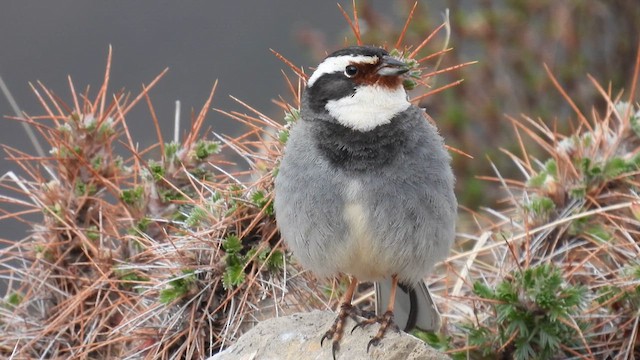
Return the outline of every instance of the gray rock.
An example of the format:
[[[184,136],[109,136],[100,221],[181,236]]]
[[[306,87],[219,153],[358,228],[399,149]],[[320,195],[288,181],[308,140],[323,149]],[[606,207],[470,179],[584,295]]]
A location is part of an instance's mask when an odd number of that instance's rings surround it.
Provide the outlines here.
[[[262,322],[239,338],[235,344],[224,351],[208,359],[211,360],[256,360],[287,359],[303,360],[318,359],[332,359],[330,340],[325,340],[324,346],[320,346],[320,340],[336,318],[336,313],[315,311],[308,313],[299,313],[284,317],[270,319]],[[434,360],[449,360],[448,356],[431,348],[422,341],[406,333],[389,330],[379,345],[371,347],[368,354],[366,350],[369,340],[374,336],[378,329],[377,323],[364,329],[360,328],[350,333],[355,323],[352,319],[348,319],[337,359],[384,359],[403,360],[407,359]]]

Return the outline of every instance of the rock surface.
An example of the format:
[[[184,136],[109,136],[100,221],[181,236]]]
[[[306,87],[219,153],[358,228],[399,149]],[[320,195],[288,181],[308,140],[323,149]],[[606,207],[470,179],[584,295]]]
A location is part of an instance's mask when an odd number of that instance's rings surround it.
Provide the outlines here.
[[[322,359],[332,359],[330,340],[325,340],[324,346],[320,346],[320,340],[336,318],[336,313],[315,311],[308,313],[299,313],[284,317],[270,319],[262,322],[241,337],[235,344],[224,351],[208,359],[211,360],[249,360],[294,359],[299,360]],[[442,360],[449,360],[448,356],[429,347],[422,341],[406,333],[389,330],[379,345],[371,347],[368,354],[366,350],[369,341],[378,330],[379,325],[375,324],[364,329],[360,328],[350,333],[355,323],[352,319],[348,319],[345,328],[345,332],[336,359],[384,359],[403,360],[407,359]]]

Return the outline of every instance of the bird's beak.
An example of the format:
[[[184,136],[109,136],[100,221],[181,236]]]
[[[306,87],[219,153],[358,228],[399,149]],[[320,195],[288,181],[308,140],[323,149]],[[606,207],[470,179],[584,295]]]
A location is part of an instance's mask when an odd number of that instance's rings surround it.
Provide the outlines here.
[[[383,76],[397,76],[405,73],[409,71],[410,69],[409,65],[393,57],[387,55],[383,57],[380,66],[378,67],[377,74]]]

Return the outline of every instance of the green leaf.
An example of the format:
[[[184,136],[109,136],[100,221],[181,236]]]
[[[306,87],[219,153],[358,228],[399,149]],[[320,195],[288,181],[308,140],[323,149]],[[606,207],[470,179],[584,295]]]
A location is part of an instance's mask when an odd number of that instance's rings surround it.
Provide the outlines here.
[[[271,271],[272,270],[279,270],[284,268],[285,258],[285,256],[283,252],[279,250],[273,250],[270,257],[267,260],[267,264]]]
[[[165,170],[161,163],[153,160],[148,161],[148,167],[155,181],[159,181],[162,180],[165,174]]]
[[[411,332],[411,334],[417,337],[422,340],[426,343],[433,348],[437,350],[444,351],[450,350],[450,344],[451,338],[441,333],[426,332],[416,329]]]
[[[222,244],[223,248],[227,254],[235,254],[240,252],[243,248],[243,246],[241,240],[235,235],[229,235],[223,240]]]
[[[480,297],[487,299],[495,299],[495,294],[488,286],[483,283],[479,282],[481,281],[475,281],[473,285],[473,292]]]
[[[548,174],[546,171],[542,171],[528,179],[526,185],[529,187],[538,188],[542,187],[548,176]]]
[[[551,198],[545,196],[535,195],[530,198],[529,203],[525,205],[525,208],[533,214],[537,216],[546,216],[550,214],[555,208],[555,204]]]
[[[177,153],[180,148],[180,144],[174,141],[173,141],[169,143],[165,143],[165,148],[164,146],[165,152],[165,158],[170,161],[172,161],[175,157]]]
[[[95,241],[99,239],[100,239],[100,233],[97,227],[98,226],[92,225],[85,230],[85,235],[86,235],[88,239]]]
[[[246,275],[243,270],[243,266],[239,264],[231,266],[227,266],[227,267],[223,276],[223,287],[227,290],[232,289],[232,288],[240,285],[244,282]]]
[[[271,248],[268,246],[265,247],[264,246],[258,255],[258,259],[261,261],[259,262],[264,262],[267,258],[271,252]]]
[[[107,138],[115,134],[116,132],[114,127],[114,123],[113,119],[110,117],[103,121],[102,123],[98,129],[98,135],[99,135],[103,138]]]
[[[91,161],[91,167],[95,170],[99,171],[102,167],[104,159],[103,158],[101,155],[97,155],[93,157]]]
[[[137,206],[135,205],[141,206],[142,197],[144,194],[144,188],[141,186],[136,186],[135,188],[122,190],[120,198],[125,204],[132,206]]]
[[[91,195],[95,194],[97,190],[95,185],[91,183],[87,184],[81,181],[77,181],[75,185],[74,192],[76,196],[80,196]]]
[[[220,149],[220,143],[215,141],[199,140],[195,145],[195,158],[201,161],[205,160],[211,155],[219,153]]]
[[[609,179],[614,178],[627,171],[628,167],[627,163],[623,158],[615,157],[610,159],[605,165],[603,171],[605,178]]]
[[[204,209],[198,206],[194,206],[189,213],[186,219],[185,218],[185,223],[188,227],[192,228],[198,225],[204,220],[208,217],[208,212]]]
[[[163,289],[162,289],[159,294],[159,301],[164,304],[169,304],[183,296],[184,294],[181,289],[178,289],[171,287]]]
[[[585,230],[585,233],[589,235],[595,239],[602,242],[606,242],[612,239],[612,235],[603,227],[597,224],[590,227]]]
[[[169,281],[165,288],[161,290],[159,295],[159,299],[161,303],[166,304],[170,303],[182,297],[188,293],[194,283],[195,279],[195,274],[193,270],[182,270],[183,275],[182,275],[173,279]]]
[[[403,81],[403,87],[408,91],[415,89],[418,85],[418,83],[414,80],[409,78],[405,78]]]
[[[180,200],[186,200],[185,195],[180,192],[179,192],[172,188],[167,188],[169,189],[161,189],[158,191],[160,199],[164,202],[168,202]]]
[[[583,186],[577,186],[571,189],[570,188],[569,194],[572,198],[577,199],[584,199],[586,196],[586,187],[582,185]]]
[[[549,159],[545,162],[544,167],[546,172],[553,177],[557,179],[557,164],[555,160],[556,159]]]
[[[285,114],[284,119],[287,124],[291,124],[295,122],[299,119],[300,119],[300,110],[295,108],[291,108],[290,110],[285,112]]]
[[[4,299],[4,303],[10,307],[16,307],[21,304],[23,300],[23,296],[21,293],[17,292],[13,292],[7,295],[6,295]]]
[[[285,129],[284,130],[280,130],[278,133],[278,139],[281,144],[286,144],[288,140],[289,136],[289,130]]]
[[[263,190],[256,190],[251,196],[251,202],[257,207],[264,210],[265,214],[270,216],[273,215],[274,211],[273,205],[273,201],[270,201],[270,197],[266,195]]]

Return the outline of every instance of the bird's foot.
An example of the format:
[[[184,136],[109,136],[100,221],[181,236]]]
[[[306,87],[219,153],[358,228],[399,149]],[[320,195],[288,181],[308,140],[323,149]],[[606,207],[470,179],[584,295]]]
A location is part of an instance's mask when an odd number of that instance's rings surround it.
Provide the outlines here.
[[[336,360],[336,354],[339,350],[340,346],[340,342],[342,338],[344,331],[344,325],[347,317],[351,317],[353,319],[358,323],[358,317],[360,313],[358,309],[349,303],[343,303],[340,308],[339,314],[331,327],[323,336],[321,340],[321,347],[325,339],[332,339],[332,351],[333,359]]]
[[[391,328],[397,331],[400,331],[398,326],[394,323],[393,318],[393,311],[386,311],[382,316],[370,318],[359,322],[351,331],[352,332],[357,328],[363,328],[370,325],[375,323],[379,323],[380,327],[377,333],[369,342],[367,346],[367,353],[371,346],[376,346],[378,345],[388,329]]]

